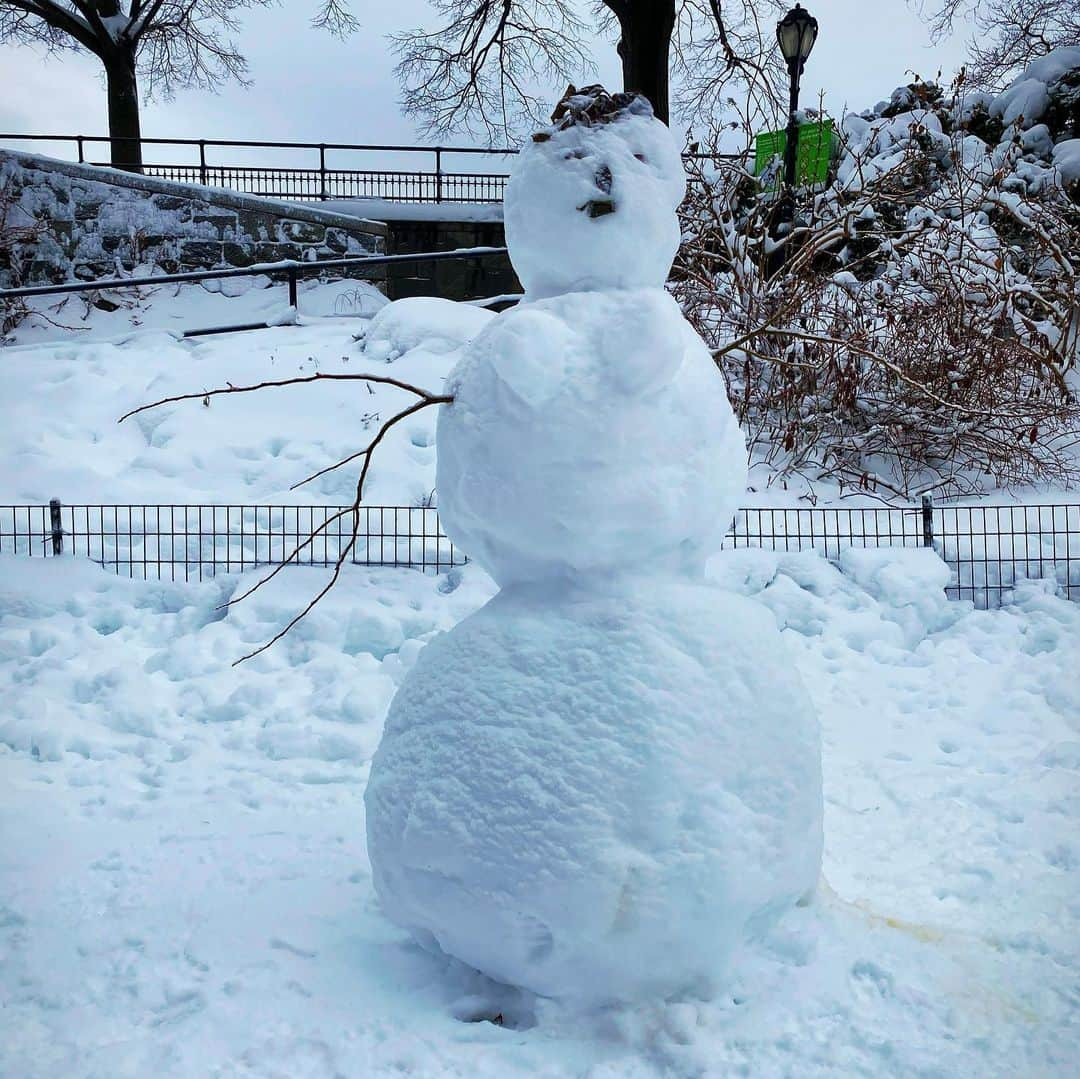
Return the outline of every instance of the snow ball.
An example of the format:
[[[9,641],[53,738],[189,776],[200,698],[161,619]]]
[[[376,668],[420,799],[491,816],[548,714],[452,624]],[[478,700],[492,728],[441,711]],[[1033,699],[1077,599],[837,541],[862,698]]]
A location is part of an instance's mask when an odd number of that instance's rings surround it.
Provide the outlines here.
[[[444,353],[454,351],[477,335],[494,316],[492,312],[476,306],[435,297],[408,297],[387,304],[378,310],[364,334],[364,353],[373,359],[389,362],[412,349],[422,346],[429,352]]]
[[[372,877],[385,914],[432,951],[447,953],[498,981],[585,1004],[658,998],[722,980],[731,954],[816,888],[823,839],[819,732],[815,715],[771,615],[760,604],[705,585],[645,579],[622,590],[564,593],[544,586],[504,589],[485,607],[427,645],[391,706],[365,797]]]
[[[1050,84],[1072,71],[1080,67],[1080,45],[1059,47],[1036,59],[1026,68],[1021,78],[1036,80]]]
[[[880,605],[882,617],[901,626],[910,646],[954,621],[960,610],[946,598],[945,589],[952,581],[952,573],[948,565],[930,548],[858,548],[852,547],[841,550],[839,559],[841,571]]]
[[[570,123],[540,131],[522,149],[506,189],[504,208],[506,233],[511,260],[529,299],[599,288],[662,287],[679,244],[680,232],[675,212],[685,193],[685,175],[679,151],[668,128],[653,116],[645,98],[635,95],[632,104],[603,121]]]
[[[1022,78],[1014,83],[993,101],[990,113],[1000,117],[1007,127],[1021,119],[1024,127],[1030,127],[1040,120],[1049,104],[1049,97],[1045,82],[1034,78]]]
[[[1053,152],[1053,140],[1049,128],[1044,124],[1036,124],[1021,135],[1021,145],[1025,153],[1031,154],[1040,159],[1049,159]]]
[[[1070,139],[1061,142],[1054,146],[1052,161],[1065,184],[1080,181],[1080,139]]]
[[[851,578],[873,597],[886,604],[897,605],[915,602],[924,595],[933,594],[939,597],[951,580],[951,572],[948,566],[931,548],[867,548],[847,547],[840,552],[840,567],[842,572]]]
[[[437,485],[441,520],[448,537],[503,585],[516,580],[571,577],[648,565],[676,570],[699,568],[721,542],[745,491],[748,454],[728,400],[724,381],[706,348],[667,292],[657,288],[576,293],[521,305],[498,316],[466,350],[445,384],[454,401],[440,409],[437,436]]]

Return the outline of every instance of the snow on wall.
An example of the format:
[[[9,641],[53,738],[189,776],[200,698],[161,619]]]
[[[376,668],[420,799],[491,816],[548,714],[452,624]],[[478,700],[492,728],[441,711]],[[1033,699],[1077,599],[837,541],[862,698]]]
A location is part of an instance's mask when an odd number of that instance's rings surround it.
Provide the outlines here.
[[[0,151],[0,202],[8,202],[6,225],[9,229],[25,228],[40,220],[49,223],[45,232],[34,240],[15,245],[12,254],[0,253],[0,287],[107,276],[142,265],[155,265],[168,272],[225,265],[242,266],[285,259],[316,260],[385,252],[386,229],[382,224],[319,209],[85,165],[77,165],[30,154]]]

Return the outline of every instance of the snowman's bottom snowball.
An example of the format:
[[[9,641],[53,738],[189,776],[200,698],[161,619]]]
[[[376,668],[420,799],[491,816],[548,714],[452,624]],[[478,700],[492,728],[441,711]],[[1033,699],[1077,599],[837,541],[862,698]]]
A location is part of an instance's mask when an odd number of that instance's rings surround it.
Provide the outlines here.
[[[654,998],[718,980],[739,942],[759,932],[816,886],[822,843],[821,763],[818,722],[769,612],[753,602],[706,585],[646,580],[619,594],[571,596],[532,586],[509,589],[424,649],[391,706],[366,795],[368,842],[376,889],[386,914],[417,937],[494,978],[541,994],[590,1002]]]

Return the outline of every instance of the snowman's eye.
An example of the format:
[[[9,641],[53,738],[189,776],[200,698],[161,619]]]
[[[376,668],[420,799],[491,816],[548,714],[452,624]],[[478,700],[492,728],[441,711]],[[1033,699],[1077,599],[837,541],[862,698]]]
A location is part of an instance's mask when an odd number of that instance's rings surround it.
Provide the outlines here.
[[[606,165],[601,165],[597,170],[594,177],[596,185],[603,193],[608,194],[611,192],[613,180],[612,174],[610,168]]]
[[[641,153],[634,153],[634,158],[640,162],[647,164],[648,163],[647,159],[645,155]]]

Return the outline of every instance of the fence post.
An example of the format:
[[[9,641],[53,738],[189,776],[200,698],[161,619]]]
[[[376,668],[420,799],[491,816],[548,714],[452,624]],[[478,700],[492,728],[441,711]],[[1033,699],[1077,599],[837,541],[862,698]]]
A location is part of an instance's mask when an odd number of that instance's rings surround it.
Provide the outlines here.
[[[289,302],[290,306],[296,309],[298,304],[297,289],[297,274],[295,266],[290,266],[288,270],[288,288]]]
[[[932,548],[934,543],[933,520],[933,506],[932,497],[928,494],[924,494],[921,501],[922,509],[922,535],[923,541],[922,546],[928,548]]]
[[[78,152],[78,163],[85,163],[84,146],[84,139],[81,135],[76,137]]]
[[[326,201],[328,197],[326,186],[326,165],[325,156],[326,148],[325,144],[320,144],[319,149],[319,156],[320,162],[319,166],[320,176],[320,201]]]
[[[200,182],[203,186],[207,184],[207,169],[205,151],[205,140],[199,140],[200,178]]]
[[[63,551],[63,533],[61,515],[61,504],[59,499],[53,498],[49,502],[52,546],[53,555],[61,555]]]
[[[442,147],[435,147],[436,178],[436,197],[435,201],[440,204],[443,200],[442,166]]]

